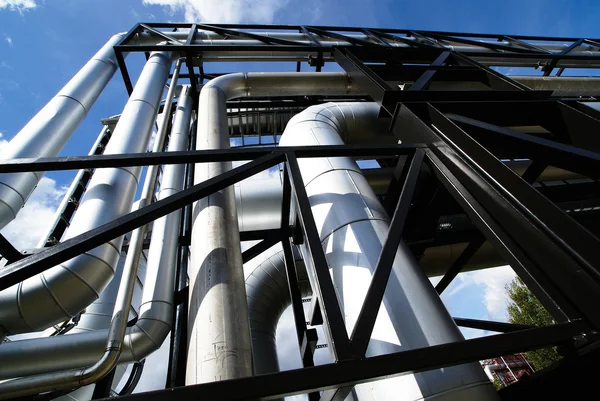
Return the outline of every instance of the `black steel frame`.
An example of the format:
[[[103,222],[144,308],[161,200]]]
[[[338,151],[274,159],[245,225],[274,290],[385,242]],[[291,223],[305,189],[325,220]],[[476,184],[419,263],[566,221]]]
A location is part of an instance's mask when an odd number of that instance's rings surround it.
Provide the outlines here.
[[[463,54],[443,48],[440,44],[482,45],[478,37],[510,42],[511,47],[501,43],[485,45],[492,51],[485,56],[509,59],[535,58],[548,76],[561,61],[586,59],[569,52],[581,44],[600,47],[596,39],[492,35],[363,28],[293,26],[173,24],[136,24],[115,49],[126,89],[133,90],[123,53],[178,49],[186,58],[191,87],[214,75],[205,72],[203,63],[196,68],[197,59],[209,47],[192,44],[199,28],[224,35],[262,40],[265,50],[319,53],[319,57],[306,60],[319,71],[323,64],[323,54],[331,55],[368,97],[381,105],[381,117],[392,116],[390,130],[403,145],[356,145],[284,148],[270,147],[141,154],[83,156],[11,160],[0,163],[0,173],[176,164],[188,164],[187,189],[76,237],[30,255],[23,255],[0,235],[0,252],[10,263],[0,270],[0,291],[8,287],[178,209],[184,208],[176,299],[178,303],[168,382],[170,390],[123,396],[132,399],[196,399],[204,396],[214,400],[268,399],[307,392],[311,400],[343,400],[354,385],[376,379],[442,367],[558,344],[574,347],[574,337],[589,347],[600,327],[600,259],[595,252],[600,241],[531,184],[549,164],[598,179],[600,142],[587,132],[600,128],[599,113],[578,100],[555,98],[551,91],[534,91]],[[191,203],[282,162],[285,166],[281,225],[280,229],[241,233],[241,240],[261,240],[242,254],[245,262],[281,240],[283,246],[287,278],[304,369],[192,386],[182,386],[186,307],[185,264],[190,233]],[[441,294],[485,240],[490,242],[555,317],[557,324],[539,328],[455,317],[456,324],[505,334],[374,357],[364,357],[398,245],[414,230],[414,214],[437,216],[431,194],[441,191],[467,216],[476,229],[466,250],[450,267],[436,288]],[[347,333],[298,165],[298,159],[328,156],[402,160],[389,187],[387,205],[394,215],[355,329]],[[305,263],[315,276],[310,324],[323,322],[335,362],[315,367],[313,357],[317,340],[315,330],[307,327],[292,250],[292,242],[303,242],[309,252]],[[250,160],[250,162],[195,186],[191,178],[193,163]],[[488,91],[429,91],[430,83],[439,79],[462,83],[468,77],[487,85]],[[303,32],[312,40],[310,46],[249,33],[249,28]],[[573,43],[559,55],[549,54],[529,41],[541,40]],[[132,37],[143,31],[167,41],[169,45],[139,46],[131,44]],[[500,160],[508,157],[534,160],[523,176],[516,174]],[[191,29],[185,44],[174,41],[164,29]],[[513,130],[509,127],[539,125],[551,133],[545,136]],[[320,42],[325,36],[348,42],[349,46],[325,48]],[[408,90],[400,90],[390,82],[401,80],[414,82]],[[366,34],[374,43],[347,36],[352,33]],[[397,49],[388,45],[393,41],[410,44],[410,48]],[[289,224],[292,204],[296,207],[297,222]],[[230,51],[232,47],[209,46],[212,51]]]

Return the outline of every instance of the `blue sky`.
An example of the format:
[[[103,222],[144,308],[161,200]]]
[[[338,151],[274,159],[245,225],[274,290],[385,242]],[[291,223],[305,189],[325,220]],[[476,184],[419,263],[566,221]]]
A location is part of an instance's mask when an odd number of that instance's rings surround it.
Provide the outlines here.
[[[600,3],[593,1],[545,0],[492,2],[477,0],[472,1],[314,0],[107,0],[0,0],[0,135],[0,147],[20,130],[23,126],[114,33],[129,30],[135,23],[152,21],[225,22],[331,25],[345,25],[451,31],[558,36],[600,37]],[[505,317],[504,284],[513,277],[510,269],[495,269],[488,271],[461,275],[447,290],[443,298],[454,316],[501,320]],[[3,232],[18,244],[28,245],[42,232],[45,220],[49,219],[73,173],[52,173],[42,182],[20,224],[32,228],[27,231],[12,225]],[[86,154],[100,129],[100,118],[120,113],[126,101],[126,92],[118,72],[61,154],[66,155]],[[469,336],[482,333],[464,331]]]

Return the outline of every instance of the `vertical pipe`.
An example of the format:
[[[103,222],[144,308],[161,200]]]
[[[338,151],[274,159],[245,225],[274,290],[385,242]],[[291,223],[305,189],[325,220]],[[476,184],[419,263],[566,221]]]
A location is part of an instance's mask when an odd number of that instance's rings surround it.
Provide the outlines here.
[[[189,308],[189,340],[186,384],[190,384],[248,376],[252,374],[251,343],[234,190],[232,186],[200,200],[194,206],[191,252]],[[226,149],[230,147],[229,143],[226,102],[230,99],[249,96],[279,96],[303,94],[351,93],[356,91],[346,73],[297,74],[293,73],[235,73],[214,79],[203,87],[199,99],[198,134],[196,149]],[[195,171],[195,184],[199,183],[232,169],[230,161],[198,164]],[[240,128],[244,127],[240,119]]]
[[[64,146],[88,112],[117,69],[117,62],[113,47],[123,38],[124,34],[118,34],[113,36],[51,100],[36,114],[6,146],[0,155],[0,159],[47,157],[56,156]],[[43,172],[27,172],[25,173],[0,174],[0,229],[13,220],[44,174]]]
[[[186,380],[187,385],[205,382],[237,378],[252,375],[251,345],[239,233],[233,186],[198,201],[194,206],[193,218],[191,264],[190,268],[188,337],[189,341]],[[201,90],[196,149],[226,149],[230,147],[227,122],[226,95],[222,89],[209,83]],[[231,162],[198,163],[195,168],[195,185],[231,169]]]

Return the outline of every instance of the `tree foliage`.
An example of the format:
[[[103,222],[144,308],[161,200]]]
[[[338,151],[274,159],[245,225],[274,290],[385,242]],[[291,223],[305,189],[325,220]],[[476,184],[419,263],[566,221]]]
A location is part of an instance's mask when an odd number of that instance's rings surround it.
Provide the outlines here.
[[[510,323],[536,326],[540,327],[555,324],[555,321],[541,303],[525,285],[518,276],[513,281],[506,286],[507,293],[510,299],[507,308]],[[562,358],[555,346],[525,353],[537,371],[551,365]]]

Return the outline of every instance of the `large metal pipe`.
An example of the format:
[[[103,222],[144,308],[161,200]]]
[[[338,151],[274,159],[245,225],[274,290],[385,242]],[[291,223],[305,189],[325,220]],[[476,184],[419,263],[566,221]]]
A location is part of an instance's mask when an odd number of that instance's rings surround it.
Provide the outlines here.
[[[0,292],[0,328],[9,334],[43,330],[52,325],[74,316],[95,300],[113,277],[122,242],[122,236],[103,245]],[[153,53],[144,68],[104,153],[114,154],[146,152],[165,83],[170,70],[171,56],[165,53]],[[113,220],[129,212],[138,183],[141,167],[100,169],[96,171],[64,238],[68,239]]]
[[[126,35],[121,33],[113,36],[82,68],[21,130],[3,149],[0,159],[48,157],[57,156],[95,102],[112,77],[117,68],[117,62],[113,47]],[[14,219],[43,176],[44,172],[26,172],[24,173],[0,174],[0,229]]]
[[[178,240],[178,229],[180,221],[180,211],[176,211],[155,221],[149,250],[145,282],[138,319],[135,325],[127,330],[124,341],[119,363],[140,361],[159,348],[169,332],[172,319],[174,279]],[[70,369],[91,364],[100,357],[108,334],[108,330],[96,330],[84,333],[9,342],[0,346],[0,379],[5,379],[62,370]],[[186,87],[180,95],[168,146],[168,151],[178,151],[187,149],[193,100],[189,96],[189,91]],[[160,192],[156,195],[159,200],[183,189],[183,180],[185,165],[168,165],[164,168]]]
[[[81,191],[81,181],[85,174],[87,173],[86,170],[79,170],[76,174],[69,188],[65,194],[54,215],[52,221],[49,225],[46,233],[38,242],[36,248],[44,248],[50,239],[51,242],[59,242],[61,238],[50,238],[53,234],[54,230],[64,217],[63,214],[75,197],[77,192]],[[88,156],[94,155],[101,143],[109,132],[110,129],[108,125],[104,125],[101,131],[88,154]]]
[[[510,78],[525,85],[530,88],[537,90],[553,90],[553,96],[600,96],[600,77],[556,77],[534,76],[510,76]]]
[[[228,379],[252,375],[252,363],[251,346],[239,235],[234,192],[233,187],[229,187],[194,204],[191,250],[189,305],[189,337],[186,377],[186,384]],[[347,74],[333,73],[237,73],[216,78],[204,86],[200,94],[197,141],[197,149],[220,149],[229,148],[226,101],[230,99],[251,96],[266,96],[347,94],[355,92]],[[230,169],[231,162],[197,164],[195,171],[195,184],[200,183]]]
[[[279,367],[275,339],[277,324],[282,314],[291,302],[287,280],[286,269],[281,244],[277,244],[254,258],[244,265],[244,269],[250,272],[245,281],[252,341],[252,347],[254,355],[253,364],[255,374],[265,374],[279,371]],[[302,296],[308,296],[312,292],[306,274],[306,269],[298,268],[298,278]],[[299,255],[295,257],[300,261]],[[300,268],[303,264],[298,263]]]
[[[357,319],[389,227],[389,218],[353,159],[339,157],[300,160],[300,169],[340,303],[342,307],[348,332],[352,332]],[[459,341],[464,339],[439,297],[403,242],[398,249],[366,355],[371,356]],[[360,400],[418,400],[434,398],[438,400],[461,400],[465,399],[496,400],[497,395],[478,364],[470,363],[356,386],[356,392]],[[343,145],[339,134],[345,125],[342,121],[335,121],[327,110],[323,110],[321,106],[313,106],[291,119],[280,141],[281,146]],[[338,105],[349,110],[344,115],[351,116],[352,104]]]

